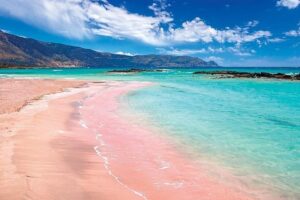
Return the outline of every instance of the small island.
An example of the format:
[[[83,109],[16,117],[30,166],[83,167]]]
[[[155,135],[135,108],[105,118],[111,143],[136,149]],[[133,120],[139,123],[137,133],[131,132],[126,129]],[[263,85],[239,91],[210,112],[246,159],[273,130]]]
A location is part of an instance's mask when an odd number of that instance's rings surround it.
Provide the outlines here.
[[[300,80],[300,73],[294,75],[290,75],[281,73],[277,73],[273,74],[274,73],[260,72],[247,72],[229,71],[197,71],[192,74],[196,74],[215,75],[219,77],[217,78],[262,78],[273,79],[292,80]]]

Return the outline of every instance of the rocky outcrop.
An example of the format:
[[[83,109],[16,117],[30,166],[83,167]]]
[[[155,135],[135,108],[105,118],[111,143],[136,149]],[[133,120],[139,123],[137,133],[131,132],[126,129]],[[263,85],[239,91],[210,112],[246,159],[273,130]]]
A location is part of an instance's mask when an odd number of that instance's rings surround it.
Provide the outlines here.
[[[293,80],[300,80],[300,73],[295,75],[289,75],[281,73],[272,74],[272,73],[263,72],[253,73],[247,72],[229,71],[197,71],[193,73],[195,74],[199,74],[214,75],[218,76],[218,78],[263,78],[274,79]]]
[[[112,70],[108,71],[108,73],[122,73],[129,74],[134,73],[149,72],[162,72],[165,70],[161,69],[146,69],[130,68],[132,69],[128,69]]]

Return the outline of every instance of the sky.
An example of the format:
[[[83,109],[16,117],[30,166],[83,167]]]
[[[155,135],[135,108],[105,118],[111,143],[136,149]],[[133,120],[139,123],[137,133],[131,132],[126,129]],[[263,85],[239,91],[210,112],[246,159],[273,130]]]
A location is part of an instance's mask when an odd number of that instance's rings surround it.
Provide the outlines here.
[[[185,55],[198,57],[207,61],[212,60],[223,66],[234,66],[287,67],[300,66],[300,0],[8,0],[0,0],[0,30],[21,36],[49,42],[55,42],[78,46],[99,51],[130,55],[151,54]]]

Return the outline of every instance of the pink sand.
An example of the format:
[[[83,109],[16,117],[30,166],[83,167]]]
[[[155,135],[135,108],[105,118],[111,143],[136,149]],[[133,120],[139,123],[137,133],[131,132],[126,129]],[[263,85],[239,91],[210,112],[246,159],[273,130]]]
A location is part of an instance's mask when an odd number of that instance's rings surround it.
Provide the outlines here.
[[[118,100],[119,97],[129,92],[149,85],[149,83],[118,83],[114,86],[108,86],[108,89],[95,93],[91,96],[83,101],[83,105],[80,110],[82,123],[84,121],[84,126],[97,138],[98,144],[95,148],[103,162],[108,172],[121,185],[126,189],[142,199],[176,199],[183,200],[208,199],[221,200],[250,199],[249,197],[230,187],[222,184],[212,178],[192,162],[187,159],[165,140],[150,131],[152,129],[137,124],[132,120],[124,119],[118,111],[120,104]]]
[[[115,200],[137,200],[141,199],[162,200],[166,199],[179,200],[233,200],[240,199],[247,200],[252,198],[239,190],[215,179],[206,172],[202,167],[197,165],[169,143],[167,139],[158,135],[152,128],[136,123],[135,116],[126,119],[120,111],[121,105],[119,98],[129,92],[152,85],[150,83],[132,82],[107,82],[105,83],[89,83],[89,87],[79,88],[57,95],[51,95],[35,102],[18,112],[0,115],[0,119],[4,128],[0,133],[0,199],[33,199],[40,200],[61,199],[84,200],[88,199]]]

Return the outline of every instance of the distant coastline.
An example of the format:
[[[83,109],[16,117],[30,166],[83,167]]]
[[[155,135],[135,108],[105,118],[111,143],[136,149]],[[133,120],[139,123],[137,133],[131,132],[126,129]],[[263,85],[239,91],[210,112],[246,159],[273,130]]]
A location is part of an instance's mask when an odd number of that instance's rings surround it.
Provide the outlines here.
[[[56,43],[44,42],[33,39],[21,37],[0,31],[1,54],[0,55],[0,67],[15,68],[19,67],[23,68],[32,67],[63,67],[67,66],[74,67],[120,67],[118,66],[140,68],[159,67],[164,67],[168,68],[173,67],[215,67],[219,65],[213,61],[205,61],[197,57],[185,56],[161,55],[139,55],[129,56],[103,52],[99,52],[89,49],[61,44]]]

